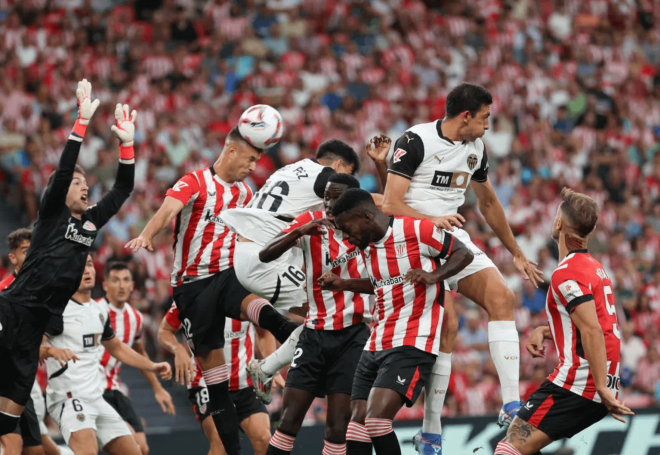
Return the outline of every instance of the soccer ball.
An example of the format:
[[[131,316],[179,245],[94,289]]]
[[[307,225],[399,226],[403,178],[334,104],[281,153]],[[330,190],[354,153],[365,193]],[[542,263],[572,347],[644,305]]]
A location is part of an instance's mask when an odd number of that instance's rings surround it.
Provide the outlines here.
[[[261,104],[263,105],[255,105],[247,109],[241,116],[239,122],[238,129],[242,137],[252,146],[259,149],[267,149],[278,143],[283,134],[283,121],[281,115],[277,110],[270,106]]]

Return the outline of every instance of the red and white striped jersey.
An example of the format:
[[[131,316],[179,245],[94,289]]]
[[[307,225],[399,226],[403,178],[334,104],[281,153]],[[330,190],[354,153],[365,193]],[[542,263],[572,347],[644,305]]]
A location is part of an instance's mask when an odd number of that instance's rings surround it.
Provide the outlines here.
[[[177,216],[174,237],[174,265],[171,277],[171,286],[178,286],[187,281],[204,278],[233,266],[233,254],[235,243],[235,235],[223,222],[219,216],[224,210],[244,207],[252,199],[252,190],[243,182],[227,183],[222,180],[211,167],[186,174],[171,188],[167,191],[166,195],[177,199],[185,205]]]
[[[246,370],[247,366],[254,356],[255,336],[255,330],[253,325],[247,321],[238,321],[230,318],[226,318],[224,331],[225,339],[224,353],[229,376],[229,391],[237,391],[254,385]],[[168,324],[178,330],[181,325],[178,308],[173,302],[165,317]],[[196,373],[192,382],[187,388],[206,387],[203,377],[201,368],[195,359],[193,359],[196,369]]]
[[[600,398],[596,391],[594,380],[585,355],[579,331],[571,319],[570,314],[578,305],[593,300],[595,303],[598,319],[603,331],[607,354],[607,374],[608,387],[618,398],[620,379],[620,347],[621,343],[613,292],[613,286],[601,263],[589,255],[587,250],[577,250],[569,253],[553,273],[547,299],[546,311],[559,359],[559,364],[548,378],[553,383],[590,400],[600,403]]]
[[[143,317],[141,313],[134,308],[129,303],[125,303],[122,310],[109,303],[104,297],[95,301],[105,304],[108,309],[110,323],[118,339],[131,347],[136,341],[140,340],[143,326]],[[120,382],[120,374],[122,363],[115,358],[111,356],[109,352],[103,348],[103,353],[101,357],[101,365],[104,371],[106,379],[105,390],[119,390]]]
[[[310,329],[323,330],[340,330],[362,322],[368,304],[366,298],[360,294],[349,292],[321,290],[317,281],[325,272],[331,272],[343,279],[350,279],[366,277],[365,267],[358,248],[344,240],[341,232],[329,228],[326,234],[317,236],[303,236],[299,241],[299,245],[304,252],[305,258],[309,308],[305,321],[305,326]],[[282,232],[287,233],[314,220],[324,218],[325,211],[306,212],[297,218]]]
[[[8,275],[3,279],[0,282],[0,291],[1,291],[9,287],[14,281],[16,277],[16,273],[11,273],[13,274]]]
[[[442,283],[431,285],[404,283],[404,277],[409,270],[422,269],[428,272],[435,270],[439,265],[439,259],[444,259],[451,253],[453,238],[450,234],[436,228],[431,221],[406,217],[392,217],[388,231],[382,239],[369,245],[362,253],[376,296],[376,303],[372,311],[373,325],[369,342],[365,345],[365,350],[378,351],[404,346],[411,346],[426,352],[438,355],[439,350],[440,332],[443,310],[444,289]]]

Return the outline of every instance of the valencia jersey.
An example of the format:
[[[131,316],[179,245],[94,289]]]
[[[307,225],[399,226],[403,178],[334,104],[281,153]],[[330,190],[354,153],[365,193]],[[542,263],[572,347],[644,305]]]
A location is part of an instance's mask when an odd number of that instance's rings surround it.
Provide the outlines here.
[[[390,167],[387,172],[401,176],[410,180],[410,186],[404,197],[404,202],[413,209],[430,216],[443,216],[456,214],[459,207],[465,202],[465,192],[471,179],[481,183],[487,181],[488,161],[485,146],[481,139],[471,142],[454,142],[443,136],[441,129],[441,119],[433,122],[415,125],[408,130],[396,141]]]

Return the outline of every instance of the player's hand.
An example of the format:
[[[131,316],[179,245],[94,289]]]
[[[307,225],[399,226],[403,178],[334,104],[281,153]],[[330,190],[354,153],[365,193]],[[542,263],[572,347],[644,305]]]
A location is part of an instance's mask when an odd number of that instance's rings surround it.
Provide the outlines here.
[[[44,360],[47,358],[52,358],[59,362],[60,366],[64,367],[68,361],[73,360],[74,362],[80,360],[74,352],[69,349],[62,349],[51,346],[45,348],[46,350]],[[41,349],[40,352],[41,355]]]
[[[76,90],[76,94],[78,105],[78,123],[86,126],[101,102],[97,99],[91,102],[91,94],[92,90],[91,83],[84,79],[78,82],[78,86]]]
[[[162,379],[167,380],[171,379],[172,373],[171,366],[166,362],[160,362],[158,363],[154,363],[151,370],[154,373],[159,375]]]
[[[310,235],[310,236],[323,235],[327,233],[327,229],[332,227],[332,223],[326,218],[322,218],[310,222],[296,229],[301,236]]]
[[[533,358],[544,358],[545,356],[544,337],[543,330],[537,327],[532,333],[532,334],[527,341],[525,346],[527,350]]]
[[[380,162],[385,163],[388,154],[391,147],[392,142],[390,138],[383,134],[381,134],[371,139],[366,145],[366,150],[368,155],[376,162]]]
[[[154,250],[151,239],[147,239],[141,235],[136,238],[129,241],[124,247],[127,248],[133,251],[133,252],[137,252],[140,248],[144,248],[151,252],[154,252]]]
[[[137,114],[136,110],[132,110],[129,117],[129,106],[126,104],[123,105],[119,103],[116,106],[115,112],[116,124],[111,127],[112,132],[119,138],[123,146],[128,147],[133,145],[135,130],[135,121]]]
[[[413,284],[417,284],[422,283],[426,285],[431,285],[437,283],[437,279],[430,273],[420,269],[415,269],[407,272],[404,278],[404,282],[409,282]]]
[[[330,272],[327,272],[321,276],[317,281],[319,285],[322,290],[337,291],[342,291],[342,279],[338,276]]]
[[[181,385],[186,386],[191,384],[196,374],[196,368],[190,355],[185,348],[182,346],[175,351],[175,381]]]
[[[623,417],[625,415],[634,415],[634,412],[627,407],[624,402],[620,402],[615,399],[614,395],[610,389],[606,388],[597,391],[600,397],[602,402],[606,407],[614,419],[615,419],[623,423],[627,423]]]
[[[462,228],[463,224],[465,220],[463,216],[459,214],[454,214],[456,215],[451,215],[435,217],[431,219],[436,226],[441,229],[444,229],[450,232],[454,230],[454,226]]]
[[[544,282],[542,275],[542,271],[537,268],[538,263],[533,261],[528,260],[522,253],[513,257],[514,265],[525,280],[529,280],[536,289],[540,283]]]
[[[169,415],[176,415],[175,407],[173,403],[171,395],[162,387],[157,390],[153,393],[158,404],[160,405],[163,412]]]

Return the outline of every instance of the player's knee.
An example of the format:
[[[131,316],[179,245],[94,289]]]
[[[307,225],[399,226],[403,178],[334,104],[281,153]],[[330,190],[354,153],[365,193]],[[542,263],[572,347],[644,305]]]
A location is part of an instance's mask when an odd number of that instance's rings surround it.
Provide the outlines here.
[[[0,436],[2,436],[13,432],[16,428],[19,422],[20,417],[15,416],[7,414],[0,412]]]
[[[364,426],[367,410],[366,404],[368,403],[364,400],[356,400],[351,403],[351,418],[350,420],[360,424]]]
[[[288,435],[296,436],[301,428],[302,422],[297,419],[292,412],[286,413],[286,409],[282,416],[282,419],[278,428],[279,430]]]
[[[88,447],[84,447],[76,448],[74,451],[74,455],[97,455],[99,451],[94,448],[87,446]]]
[[[489,314],[489,319],[492,321],[507,320],[513,320],[513,312],[516,296],[514,292],[506,286],[502,286],[502,289],[498,292],[493,294],[488,300],[487,310]]]
[[[138,441],[138,445],[140,449],[141,453],[141,455],[148,455],[150,450],[150,449],[146,441]]]
[[[266,431],[259,432],[259,434],[253,436],[251,440],[252,445],[256,453],[265,452],[265,449],[268,447],[271,435],[270,436],[270,431],[266,430]]]

